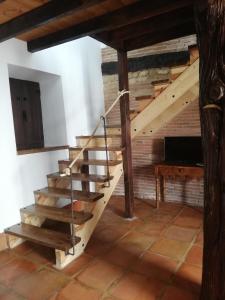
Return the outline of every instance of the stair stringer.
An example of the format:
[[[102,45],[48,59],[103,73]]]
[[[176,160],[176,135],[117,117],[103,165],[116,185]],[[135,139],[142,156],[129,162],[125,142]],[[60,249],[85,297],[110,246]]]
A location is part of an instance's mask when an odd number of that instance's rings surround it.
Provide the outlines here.
[[[171,105],[162,113],[157,117],[151,121],[151,122],[148,126],[144,128],[139,135],[145,136],[149,136],[157,132],[157,130],[161,129],[161,128],[172,120],[184,110],[192,103],[198,100],[199,96],[199,84],[196,84],[192,89],[187,92],[174,103]]]
[[[104,194],[104,197],[99,200],[95,203],[90,211],[94,217],[81,226],[75,226],[76,236],[80,237],[81,241],[76,245],[75,250],[75,255],[66,255],[62,250],[55,249],[56,259],[56,263],[55,267],[58,269],[62,269],[66,267],[70,263],[77,258],[83,253],[86,246],[96,226],[104,211],[120,178],[123,173],[123,168],[122,163],[112,168],[112,170],[110,173],[113,178],[110,182],[110,187],[103,187],[97,191]],[[69,250],[72,254],[73,249]]]
[[[170,121],[174,115],[175,116],[176,109],[171,109],[172,105],[176,108],[176,102],[178,107],[184,107],[187,101],[184,102],[184,105],[181,105],[188,95],[191,95],[192,99],[196,99],[198,96],[198,90],[197,86],[199,82],[199,59],[198,59],[190,66],[172,83],[153,101],[139,114],[131,121],[131,137],[134,138],[151,125],[154,120],[157,123],[157,130],[166,123],[157,122],[155,120],[163,114],[165,115],[167,113],[173,115],[166,118]]]

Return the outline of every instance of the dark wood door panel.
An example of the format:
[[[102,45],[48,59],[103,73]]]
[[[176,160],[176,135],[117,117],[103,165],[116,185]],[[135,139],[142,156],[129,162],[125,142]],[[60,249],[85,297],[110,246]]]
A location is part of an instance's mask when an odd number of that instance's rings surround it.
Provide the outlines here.
[[[44,147],[43,125],[42,120],[42,115],[40,93],[40,88],[39,83],[34,82],[15,79],[10,78],[10,84],[12,103],[14,123],[15,133],[16,138],[17,150],[20,150],[36,148],[40,148]]]

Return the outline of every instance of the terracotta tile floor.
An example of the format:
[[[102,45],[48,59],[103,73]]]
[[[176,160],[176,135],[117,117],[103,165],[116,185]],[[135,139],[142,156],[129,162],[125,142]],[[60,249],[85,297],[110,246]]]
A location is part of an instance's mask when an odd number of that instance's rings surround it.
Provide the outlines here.
[[[54,251],[27,242],[10,251],[0,252],[0,300],[48,300],[96,300],[100,299],[109,300],[191,300],[198,299],[201,283],[203,238],[202,233],[202,215],[201,210],[175,204],[162,203],[159,210],[154,209],[153,205],[137,200],[135,204],[135,213],[136,217],[133,221],[122,219],[123,209],[123,197],[113,197],[103,215],[92,237],[84,254],[62,271],[55,270],[52,266],[54,261]]]

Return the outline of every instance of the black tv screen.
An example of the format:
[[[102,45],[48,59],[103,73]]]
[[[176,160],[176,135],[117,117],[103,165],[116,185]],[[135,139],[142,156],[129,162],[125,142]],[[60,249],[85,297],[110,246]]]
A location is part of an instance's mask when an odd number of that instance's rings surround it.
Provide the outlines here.
[[[201,137],[165,137],[164,145],[165,147],[165,162],[170,163],[179,163],[195,165],[198,164],[203,164],[202,145],[201,141]]]

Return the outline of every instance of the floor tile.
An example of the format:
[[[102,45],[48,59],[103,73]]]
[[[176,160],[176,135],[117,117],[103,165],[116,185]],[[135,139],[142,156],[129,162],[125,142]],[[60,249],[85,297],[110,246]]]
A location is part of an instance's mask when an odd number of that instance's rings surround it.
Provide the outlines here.
[[[13,287],[17,293],[30,300],[40,300],[47,299],[52,295],[54,291],[58,291],[66,285],[70,281],[64,275],[59,272],[54,271],[46,269],[42,269],[42,270],[36,272],[25,278],[22,278],[18,280],[17,281]]]
[[[26,300],[23,297],[15,293],[16,292],[12,290],[1,285],[0,286],[0,299],[3,300]]]
[[[163,231],[166,225],[163,223],[150,221],[146,223],[137,227],[136,230],[149,236],[155,237],[159,237],[159,236]]]
[[[97,259],[96,260],[90,263],[85,270],[81,272],[77,278],[78,280],[88,286],[99,289],[103,291],[107,289],[112,283],[122,275],[123,271],[121,268],[103,260]]]
[[[193,208],[185,207],[184,208],[177,218],[175,219],[174,224],[179,226],[186,227],[195,228],[197,229],[201,227],[203,222],[202,213],[198,210]]]
[[[55,253],[54,249],[51,249],[43,246],[37,245],[26,255],[26,257],[34,262],[41,264],[51,264],[51,265],[55,264]]]
[[[3,250],[5,251],[1,251],[0,254],[0,267],[5,264],[9,262],[11,260],[15,258],[15,256],[12,251],[8,250]]]
[[[89,241],[85,250],[85,253],[92,256],[98,256],[103,254],[110,250],[110,244],[106,243],[100,243],[99,240],[93,238],[92,237],[90,241]]]
[[[164,256],[168,256],[169,257],[177,260],[181,260],[183,258],[189,247],[189,243],[179,241],[175,240],[166,239],[162,239],[157,241],[156,241],[150,249],[150,251]]]
[[[105,260],[109,262],[124,268],[126,268],[135,262],[141,254],[140,251],[137,251],[137,248],[132,249],[131,245],[130,248],[126,248],[121,245],[116,245],[118,246],[113,247],[110,251],[103,256],[101,257]]]
[[[111,294],[117,298],[123,300],[154,300],[161,295],[164,284],[161,282],[155,279],[148,279],[145,277],[141,275],[130,272],[130,273],[126,274],[118,283],[116,286],[111,289]]]
[[[172,239],[187,242],[191,242],[194,238],[196,236],[197,232],[195,229],[181,227],[172,225],[163,233],[163,236],[169,239]]]
[[[93,261],[93,257],[86,254],[83,254],[73,262],[71,263],[65,268],[62,271],[66,274],[70,276],[73,276],[77,274],[83,270],[90,262],[92,259]]]
[[[152,206],[143,203],[142,205],[139,205],[134,208],[134,215],[137,217],[142,219],[147,217],[151,214],[152,208],[153,210]]]
[[[168,282],[173,274],[175,274],[176,271],[178,267],[178,261],[163,256],[148,252],[147,252],[131,267],[132,271],[143,274],[144,275],[153,277]]]
[[[197,236],[195,242],[196,245],[203,246],[203,233],[204,232],[200,231]]]
[[[174,217],[178,215],[183,208],[183,206],[179,204],[168,202],[161,202],[159,207],[158,211],[162,213],[166,213],[169,214]]]
[[[157,210],[153,212],[152,211],[151,215],[144,219],[146,223],[151,222],[155,222],[166,223],[164,224],[168,223],[172,222],[172,221],[175,217],[174,215],[169,213],[158,210]]]
[[[201,287],[202,270],[200,267],[184,263],[180,268],[176,274],[175,279],[174,281],[177,286],[182,287],[188,290],[190,290],[194,292],[199,292]]]
[[[199,265],[197,266],[202,266],[203,254],[203,248],[199,246],[195,245],[190,249],[190,250],[187,255],[186,258],[186,262],[190,264]]]
[[[128,231],[126,228],[122,227],[117,227],[110,225],[112,226],[106,226],[106,227],[95,234],[95,238],[97,238],[100,242],[101,243],[112,243],[116,241],[126,234]]]
[[[30,261],[26,260],[22,258],[15,258],[9,262],[5,265],[0,268],[0,282],[7,286],[12,286],[16,280],[35,271],[38,267],[38,266]]]
[[[199,298],[198,296],[190,292],[183,289],[178,288],[173,286],[171,286],[167,288],[163,297],[162,296],[162,300],[198,300]]]
[[[108,252],[103,256],[104,259],[112,263],[120,266],[126,268],[135,262],[142,253],[151,246],[154,240],[150,237],[141,233],[135,231],[130,233],[123,238]]]
[[[32,250],[35,245],[36,244],[34,244],[30,242],[26,241],[16,247],[12,249],[12,252],[16,252],[14,253],[21,255],[25,255],[32,251]]]
[[[130,245],[135,246],[141,250],[143,250],[143,251],[149,248],[152,244],[155,239],[150,236],[147,235],[139,232],[135,230],[136,231],[133,231],[128,234],[117,243],[120,245],[125,245],[123,246]]]
[[[202,229],[202,213],[197,209],[171,203],[161,203],[158,210],[153,207],[152,203],[149,204],[135,198],[135,210],[139,218],[128,220],[124,219],[124,197],[116,197],[114,202],[112,197],[90,240],[84,254],[60,272],[51,267],[55,256],[44,247],[40,247],[30,243],[24,243],[11,251],[0,252],[0,300],[84,300],[149,300],[153,299],[170,300],[197,300],[201,282],[201,267],[203,238]]]
[[[7,241],[6,236],[4,233],[0,233],[0,252],[4,250],[8,249]]]
[[[74,281],[70,283],[63,289],[54,297],[54,300],[76,300],[74,299],[81,300],[100,300],[101,296],[101,292],[85,286],[75,281]]]

